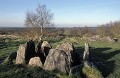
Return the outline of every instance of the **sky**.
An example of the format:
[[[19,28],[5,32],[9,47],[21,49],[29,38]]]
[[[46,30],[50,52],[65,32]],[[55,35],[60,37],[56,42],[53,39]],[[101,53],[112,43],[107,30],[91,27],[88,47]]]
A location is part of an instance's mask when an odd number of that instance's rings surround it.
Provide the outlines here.
[[[95,26],[103,24],[108,23],[111,21],[113,21],[120,20],[120,0],[0,0],[0,27],[23,27],[25,22],[26,12],[29,11],[35,11],[36,8],[38,4],[45,4],[47,7],[47,9],[50,9],[53,14],[54,12],[54,17],[53,21],[56,25],[65,26]]]

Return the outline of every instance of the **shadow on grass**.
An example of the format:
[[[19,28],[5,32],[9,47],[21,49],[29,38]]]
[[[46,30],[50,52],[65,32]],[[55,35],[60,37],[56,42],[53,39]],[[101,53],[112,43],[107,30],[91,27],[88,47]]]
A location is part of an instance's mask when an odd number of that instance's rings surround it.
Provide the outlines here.
[[[107,51],[113,49],[109,47],[103,48],[98,48],[90,47],[90,49],[92,61],[98,68],[102,73],[103,76],[106,77],[111,73],[114,71],[115,64],[115,60],[108,61],[109,59],[120,53],[120,50],[111,51]],[[81,59],[84,51],[84,47],[76,47],[76,51],[80,54],[81,54]]]
[[[120,53],[120,50],[116,50],[111,52],[111,51],[109,52],[107,51],[113,49],[108,47],[104,48],[95,48],[91,47],[90,52],[91,52],[92,60],[94,63],[102,73],[104,77],[106,77],[111,73],[114,71],[115,64],[115,60],[108,61],[109,59]]]

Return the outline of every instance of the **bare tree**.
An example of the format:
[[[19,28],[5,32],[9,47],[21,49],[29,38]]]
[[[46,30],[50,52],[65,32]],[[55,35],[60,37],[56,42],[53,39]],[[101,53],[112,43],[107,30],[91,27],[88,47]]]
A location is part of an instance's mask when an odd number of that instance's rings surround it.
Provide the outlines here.
[[[53,17],[53,13],[51,13],[51,11],[46,8],[46,5],[41,5],[39,4],[36,9],[35,12],[30,12],[29,10],[26,14],[26,16],[25,25],[33,28],[33,32],[34,30],[36,34],[36,32],[35,28],[38,27],[40,27],[41,34],[40,39],[43,35],[43,28],[46,27],[53,25],[52,22]]]

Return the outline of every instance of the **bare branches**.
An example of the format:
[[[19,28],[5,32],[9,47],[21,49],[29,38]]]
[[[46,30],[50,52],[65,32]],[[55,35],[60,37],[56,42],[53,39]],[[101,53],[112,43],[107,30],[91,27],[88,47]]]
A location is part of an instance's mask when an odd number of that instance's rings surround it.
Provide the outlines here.
[[[46,8],[46,5],[41,5],[39,4],[35,11],[36,12],[32,12],[28,11],[26,14],[26,16],[25,25],[29,27],[32,27],[34,30],[35,32],[35,27],[40,27],[41,29],[41,36],[43,33],[43,28],[45,27],[49,27],[47,26],[53,25],[52,22],[53,17],[53,13],[51,13],[51,11]]]

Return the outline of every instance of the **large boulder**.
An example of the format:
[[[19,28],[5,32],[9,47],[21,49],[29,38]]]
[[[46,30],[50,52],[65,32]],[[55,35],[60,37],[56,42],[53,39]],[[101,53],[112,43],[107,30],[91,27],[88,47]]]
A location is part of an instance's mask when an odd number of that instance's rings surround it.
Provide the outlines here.
[[[46,57],[48,55],[49,51],[52,47],[49,42],[48,44],[48,41],[43,41],[42,45],[41,46],[41,51]]]
[[[44,64],[44,69],[47,70],[56,70],[66,73],[70,72],[69,71],[71,66],[69,65],[71,64],[69,60],[69,56],[62,50],[55,49],[51,49],[48,55]]]
[[[25,58],[26,64],[28,64],[28,63],[31,58],[36,56],[35,48],[35,44],[33,40],[31,40],[26,43]]]
[[[56,49],[61,50],[62,50],[68,55],[68,59],[71,64],[70,63],[71,67],[79,64],[80,62],[80,60],[78,54],[75,52],[73,44],[69,42],[64,42],[66,43],[61,44],[56,47]]]
[[[106,41],[113,43],[116,42],[115,40],[108,36],[107,38],[106,36]]]
[[[23,44],[22,43],[19,47],[18,51],[17,51],[16,64],[24,64],[25,62],[25,54],[26,46]]]
[[[34,66],[42,67],[42,63],[39,57],[34,57],[30,59],[29,64],[29,65]]]

